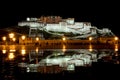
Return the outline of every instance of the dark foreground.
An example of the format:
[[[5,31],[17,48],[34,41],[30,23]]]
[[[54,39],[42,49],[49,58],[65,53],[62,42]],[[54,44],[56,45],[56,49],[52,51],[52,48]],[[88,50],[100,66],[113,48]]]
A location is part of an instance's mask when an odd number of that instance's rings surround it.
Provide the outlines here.
[[[115,64],[109,63],[97,62],[99,63],[93,63],[93,66],[91,67],[76,67],[76,68],[75,72],[72,72],[64,71],[60,73],[54,73],[44,74],[32,72],[30,73],[24,72],[24,68],[23,70],[18,69],[20,68],[14,67],[9,67],[8,65],[8,69],[4,70],[5,71],[1,70],[0,75],[0,80],[82,80],[80,79],[85,80],[106,80],[104,79],[109,80],[107,79],[119,80],[120,78],[119,76],[120,72],[120,66],[119,64]]]

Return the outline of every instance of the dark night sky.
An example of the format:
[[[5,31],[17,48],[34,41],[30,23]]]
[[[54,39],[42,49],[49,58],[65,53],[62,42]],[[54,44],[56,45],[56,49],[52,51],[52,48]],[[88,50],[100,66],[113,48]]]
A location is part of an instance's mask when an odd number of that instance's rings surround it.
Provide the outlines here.
[[[119,11],[119,4],[118,6],[117,2],[111,2],[113,1],[106,2],[99,0],[101,1],[96,0],[91,2],[91,0],[89,1],[82,1],[76,0],[72,1],[67,0],[66,2],[61,0],[56,0],[56,2],[51,0],[48,2],[49,1],[31,2],[18,2],[10,3],[8,2],[7,4],[0,6],[0,28],[2,28],[17,25],[18,22],[26,19],[26,17],[39,17],[43,15],[46,16],[60,16],[64,18],[72,17],[75,18],[76,21],[80,21],[84,22],[84,21],[93,23],[91,24],[98,27],[98,28],[102,28],[105,27],[110,28],[116,35],[120,34],[119,31],[119,22],[118,22],[120,18]]]

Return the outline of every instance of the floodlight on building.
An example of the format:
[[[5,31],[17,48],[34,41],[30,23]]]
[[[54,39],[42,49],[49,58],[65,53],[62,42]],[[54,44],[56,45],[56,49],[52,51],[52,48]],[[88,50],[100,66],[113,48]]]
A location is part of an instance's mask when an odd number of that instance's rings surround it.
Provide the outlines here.
[[[30,19],[31,18],[27,17],[27,21],[30,21]]]

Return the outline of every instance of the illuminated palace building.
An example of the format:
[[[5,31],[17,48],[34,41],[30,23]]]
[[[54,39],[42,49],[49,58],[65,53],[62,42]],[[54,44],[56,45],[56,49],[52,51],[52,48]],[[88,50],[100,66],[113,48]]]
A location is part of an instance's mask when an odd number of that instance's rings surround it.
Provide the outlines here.
[[[93,26],[92,27],[90,22],[75,22],[75,19],[73,18],[62,19],[62,17],[58,16],[42,16],[39,18],[27,18],[26,21],[20,22],[19,21],[18,26],[29,26],[29,37],[37,37],[35,36],[42,38],[40,39],[44,38],[43,32],[46,32],[53,35],[61,36],[65,36],[65,34],[71,34],[72,34],[72,38],[70,35],[68,37],[69,39],[73,39],[76,38],[74,39],[81,38],[91,36],[97,34],[96,31],[96,30],[100,32],[98,33],[111,33],[111,30],[107,29],[109,28],[104,28],[100,30]]]

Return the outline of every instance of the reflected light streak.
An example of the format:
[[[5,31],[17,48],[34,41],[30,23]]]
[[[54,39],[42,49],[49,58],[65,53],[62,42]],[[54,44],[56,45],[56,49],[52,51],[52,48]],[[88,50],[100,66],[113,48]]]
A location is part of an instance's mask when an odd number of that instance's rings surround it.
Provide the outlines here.
[[[22,55],[25,55],[26,54],[26,50],[24,49],[22,49],[21,52]]]
[[[9,53],[8,59],[9,58],[10,60],[14,59],[15,56],[14,53]]]
[[[22,58],[23,62],[26,58],[24,57]]]
[[[36,50],[36,52],[37,54],[39,50],[37,46],[35,52]]]
[[[15,49],[11,49],[10,52],[15,52],[16,50]]]
[[[15,43],[16,39],[16,38],[12,38],[12,39]]]
[[[23,44],[21,47],[22,50],[26,48],[25,47]]]
[[[2,52],[4,55],[7,51],[8,50],[2,50]]]
[[[15,46],[16,45],[10,45],[9,50],[10,48],[10,52],[15,52],[16,51]]]
[[[62,50],[64,53],[66,50],[66,46],[64,44]]]
[[[89,45],[89,51],[93,51],[92,46],[93,45]]]
[[[118,48],[115,48],[115,51],[118,51]]]
[[[3,45],[3,50],[7,48],[5,47],[7,46]]]
[[[120,63],[117,59],[116,64],[120,64]]]
[[[118,51],[118,45],[115,45],[115,51]]]
[[[115,56],[118,56],[118,53],[115,53]]]

